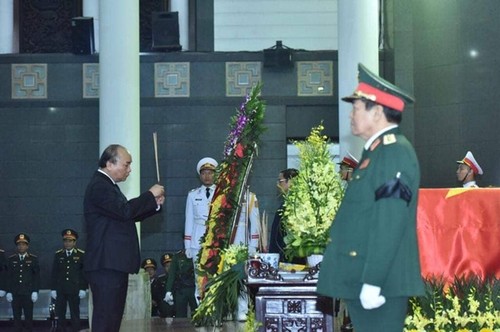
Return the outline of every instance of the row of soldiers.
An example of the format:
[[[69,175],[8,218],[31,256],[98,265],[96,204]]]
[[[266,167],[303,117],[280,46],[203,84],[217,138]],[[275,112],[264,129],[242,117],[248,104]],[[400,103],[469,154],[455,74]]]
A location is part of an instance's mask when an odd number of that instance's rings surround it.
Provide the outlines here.
[[[38,257],[29,251],[30,237],[24,233],[20,233],[13,238],[16,246],[16,252],[7,258],[3,250],[0,253],[0,297],[5,296],[7,301],[11,303],[14,321],[14,331],[33,330],[33,313],[34,303],[37,302],[40,286],[40,269]],[[55,303],[55,310],[59,323],[58,330],[64,331],[67,324],[66,319],[66,309],[69,304],[72,330],[80,331],[80,312],[79,308],[80,300],[85,297],[88,286],[83,273],[84,256],[85,252],[75,247],[78,235],[73,229],[62,230],[63,248],[57,251],[54,256],[53,267],[51,279],[51,296]],[[24,313],[24,321],[21,319]]]
[[[187,257],[183,249],[173,255],[167,252],[161,256],[160,261],[164,269],[165,273],[157,275],[158,266],[156,260],[150,257],[143,260],[141,266],[149,275],[150,279],[152,303],[151,312],[152,316],[167,317],[188,317],[188,308],[192,312],[197,308],[197,302],[195,296],[195,281],[193,265],[191,259]]]
[[[40,269],[38,257],[29,251],[30,237],[23,232],[14,237],[16,252],[6,258],[5,251],[0,249],[0,297],[5,297],[12,307],[15,331],[32,330],[33,322],[33,308],[38,299],[38,295],[40,287]],[[68,325],[66,321],[66,311],[69,304],[72,331],[79,331],[81,326],[80,319],[80,300],[87,296],[88,283],[85,277],[83,267],[86,253],[81,249],[76,247],[78,233],[71,229],[64,229],[61,234],[64,247],[56,251],[52,267],[51,286],[51,297],[55,305],[55,313],[58,320],[58,330],[64,331]],[[165,270],[164,274],[156,276],[157,264],[153,258],[146,258],[141,265],[150,275],[152,302],[152,315],[163,317],[188,317],[188,306],[191,311],[196,310],[196,300],[194,296],[194,274],[192,260],[187,258],[184,251],[180,251],[175,254],[166,253],[161,256],[161,263]],[[175,304],[172,298],[175,293]],[[24,313],[24,321],[21,319]]]

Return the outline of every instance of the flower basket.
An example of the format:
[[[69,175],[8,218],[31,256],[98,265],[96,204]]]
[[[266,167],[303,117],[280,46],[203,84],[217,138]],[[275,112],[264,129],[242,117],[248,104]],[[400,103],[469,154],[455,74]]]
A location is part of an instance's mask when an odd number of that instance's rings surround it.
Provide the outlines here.
[[[328,148],[328,138],[321,134],[324,128],[322,124],[313,128],[306,141],[293,143],[298,147],[300,160],[299,173],[293,180],[292,184],[284,197],[284,207],[282,217],[284,230],[285,253],[286,257],[306,257],[313,254],[323,254],[329,241],[329,230],[343,197],[344,191],[340,177],[336,171],[334,162]]]

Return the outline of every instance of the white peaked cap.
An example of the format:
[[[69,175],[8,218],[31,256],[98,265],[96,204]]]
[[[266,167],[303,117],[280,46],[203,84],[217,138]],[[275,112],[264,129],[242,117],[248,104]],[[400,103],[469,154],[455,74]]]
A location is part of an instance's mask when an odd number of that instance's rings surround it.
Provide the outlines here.
[[[456,163],[465,164],[471,168],[475,174],[483,175],[483,170],[475,159],[472,153],[473,152],[467,151],[466,156],[461,160]]]
[[[204,169],[208,169],[215,170],[218,165],[217,161],[214,159],[210,157],[205,157],[200,160],[197,165],[197,173],[200,174],[201,170]]]

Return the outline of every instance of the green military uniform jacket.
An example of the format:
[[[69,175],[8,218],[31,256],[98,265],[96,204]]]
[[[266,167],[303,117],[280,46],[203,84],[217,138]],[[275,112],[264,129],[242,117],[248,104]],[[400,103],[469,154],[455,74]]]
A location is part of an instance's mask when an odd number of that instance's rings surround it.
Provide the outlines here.
[[[363,154],[358,166],[354,171],[352,179],[349,183],[343,200],[330,230],[331,241],[325,251],[317,286],[318,293],[332,297],[348,299],[358,299],[363,283],[381,287],[381,294],[388,297],[423,295],[423,285],[420,269],[416,230],[416,213],[420,176],[419,165],[414,149],[405,137],[401,135],[397,127],[380,135]],[[408,202],[400,198],[389,197],[377,199],[375,192],[382,186],[395,178],[400,173],[400,182],[411,190],[411,200]]]
[[[38,292],[40,285],[40,269],[37,256],[27,252],[23,262],[20,261],[19,254],[16,253],[10,256],[8,260],[7,283],[7,291],[15,295],[30,295],[34,292]]]
[[[187,258],[184,251],[179,251],[173,256],[166,285],[166,291],[169,292],[175,293],[175,290],[183,288],[194,288],[195,286],[194,267],[191,259]],[[175,296],[174,299],[175,302]]]
[[[72,254],[68,257],[65,249],[61,249],[55,252],[52,269],[51,284],[51,289],[56,291],[61,294],[73,295],[78,294],[80,290],[85,290],[88,288],[88,284],[85,278],[83,269],[85,256],[85,251],[73,247]]]

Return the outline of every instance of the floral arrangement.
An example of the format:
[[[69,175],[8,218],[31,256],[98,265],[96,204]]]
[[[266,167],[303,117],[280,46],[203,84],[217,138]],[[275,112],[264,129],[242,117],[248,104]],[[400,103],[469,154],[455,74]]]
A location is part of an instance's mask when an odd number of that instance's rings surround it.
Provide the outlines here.
[[[203,299],[193,315],[192,320],[197,326],[217,326],[221,325],[224,318],[235,311],[239,294],[244,288],[243,280],[245,276],[244,265],[248,256],[248,250],[247,246],[241,245],[230,245],[228,248],[221,251],[221,255],[223,259],[220,264],[221,273],[209,280],[206,286],[206,290]]]
[[[441,280],[425,280],[426,296],[410,298],[410,312],[405,321],[405,332],[500,332],[500,279],[491,279],[483,281],[478,277],[473,277],[457,277],[449,287]]]
[[[229,247],[233,230],[247,178],[250,171],[254,155],[257,151],[257,146],[259,142],[259,137],[264,130],[263,124],[265,105],[260,97],[261,89],[261,84],[254,86],[237,111],[236,115],[231,118],[230,131],[224,146],[224,157],[217,169],[216,188],[212,200],[205,234],[202,238],[197,270],[199,288],[203,294],[206,285],[213,277],[222,272],[223,260],[223,250]]]
[[[318,127],[313,127],[310,134],[304,142],[293,142],[298,147],[300,160],[299,173],[293,180],[293,184],[284,197],[283,221],[286,232],[284,239],[285,245],[285,254],[289,257],[306,257],[312,254],[322,254],[329,241],[329,229],[331,225],[342,200],[344,191],[340,177],[336,171],[333,159],[328,149],[328,138],[322,134],[324,127],[321,123]]]

